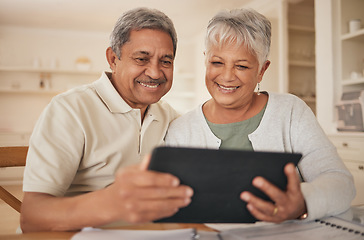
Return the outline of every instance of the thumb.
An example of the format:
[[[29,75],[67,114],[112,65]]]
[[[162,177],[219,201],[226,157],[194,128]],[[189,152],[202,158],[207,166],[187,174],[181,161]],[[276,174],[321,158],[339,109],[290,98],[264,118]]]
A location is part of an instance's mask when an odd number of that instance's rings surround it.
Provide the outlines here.
[[[140,165],[140,170],[147,170],[150,163],[151,155],[149,154],[145,156],[142,161]]]

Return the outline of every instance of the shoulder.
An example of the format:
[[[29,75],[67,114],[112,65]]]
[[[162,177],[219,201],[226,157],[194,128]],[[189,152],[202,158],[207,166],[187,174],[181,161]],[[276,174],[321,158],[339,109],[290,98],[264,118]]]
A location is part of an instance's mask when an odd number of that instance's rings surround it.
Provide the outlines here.
[[[53,118],[58,118],[65,119],[69,116],[74,116],[71,118],[77,118],[81,111],[86,111],[86,110],[95,108],[95,103],[96,99],[93,92],[91,84],[71,89],[63,93],[57,95],[51,99],[51,100],[42,112],[41,116],[45,117],[47,116]]]
[[[296,96],[292,94],[288,93],[269,93],[269,99],[275,102],[289,104],[293,104],[302,103],[303,101],[303,100]]]
[[[204,119],[202,111],[201,106],[191,111],[186,113],[179,117],[171,123],[169,127],[166,135],[165,140],[166,145],[173,146],[185,146],[183,147],[192,146],[198,146],[201,142],[203,137],[206,133],[206,123],[207,122],[203,123]]]
[[[150,105],[151,111],[156,114],[161,116],[161,117],[169,120],[170,121],[171,121],[177,118],[179,115],[175,109],[166,102],[162,100],[161,100],[156,103]]]
[[[269,93],[269,97],[267,107],[276,111],[280,111],[278,110],[284,111],[291,110],[295,109],[295,111],[300,110],[305,110],[310,108],[307,105],[303,100],[296,96],[292,94],[288,93]]]
[[[55,96],[52,100],[52,102],[58,102],[71,103],[74,101],[78,102],[86,98],[90,98],[91,96],[96,95],[96,92],[94,87],[92,83],[90,84],[88,84],[80,86],[73,88]]]
[[[203,106],[200,106],[182,115],[176,119],[171,123],[170,129],[177,128],[190,128],[190,126],[195,124],[198,123],[201,118],[203,118],[202,107]]]

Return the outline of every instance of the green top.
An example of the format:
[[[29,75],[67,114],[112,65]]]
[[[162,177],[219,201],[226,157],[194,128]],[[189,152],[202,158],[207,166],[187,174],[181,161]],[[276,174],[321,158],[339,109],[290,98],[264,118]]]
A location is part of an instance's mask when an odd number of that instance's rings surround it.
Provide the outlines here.
[[[243,121],[225,124],[217,124],[210,122],[205,118],[211,130],[215,136],[221,139],[220,149],[250,150],[253,151],[253,147],[249,139],[248,140],[248,135],[256,130],[260,123],[266,108],[266,104],[263,109],[256,115],[248,119]]]

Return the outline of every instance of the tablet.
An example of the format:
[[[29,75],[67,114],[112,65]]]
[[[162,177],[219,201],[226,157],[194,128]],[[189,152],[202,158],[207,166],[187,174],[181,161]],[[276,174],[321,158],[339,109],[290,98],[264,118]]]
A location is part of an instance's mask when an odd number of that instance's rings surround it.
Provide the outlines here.
[[[194,192],[191,203],[186,207],[181,209],[174,215],[170,217],[158,220],[156,222],[199,223],[252,223],[257,221],[249,212],[246,207],[246,203],[239,198],[242,191],[249,191],[260,198],[271,201],[263,192],[252,186],[252,181],[255,176],[262,176],[283,190],[286,189],[287,179],[283,171],[285,165],[289,162],[291,162],[297,165],[302,155],[297,153],[260,152],[231,150],[219,150],[192,148],[162,147],[157,147],[153,151],[149,168],[151,170],[170,173],[179,178],[182,184],[187,185],[193,188]]]

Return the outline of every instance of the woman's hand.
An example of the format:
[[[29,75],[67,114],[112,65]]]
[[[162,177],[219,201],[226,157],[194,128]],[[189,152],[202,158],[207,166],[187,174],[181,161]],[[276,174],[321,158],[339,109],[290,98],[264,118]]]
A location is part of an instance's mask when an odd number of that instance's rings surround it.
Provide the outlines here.
[[[249,192],[243,192],[240,196],[243,201],[247,202],[247,207],[251,214],[256,218],[263,221],[279,223],[288,220],[298,218],[307,212],[305,201],[300,188],[300,181],[293,164],[290,163],[285,166],[284,170],[288,181],[286,191],[283,191],[262,177],[255,177],[252,182],[253,186],[259,189],[267,195],[274,203],[260,199]]]

